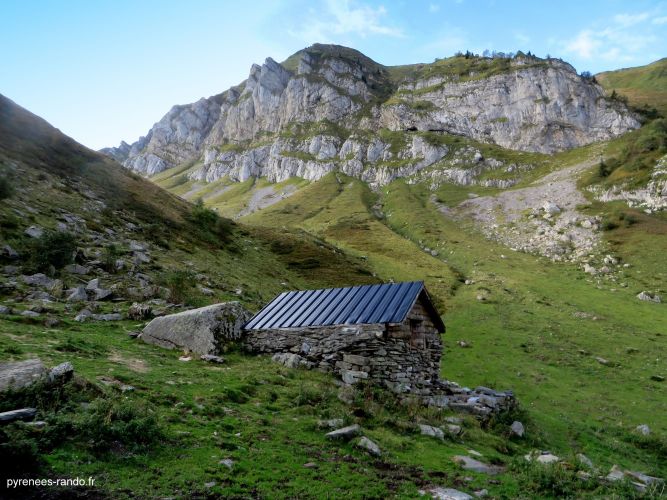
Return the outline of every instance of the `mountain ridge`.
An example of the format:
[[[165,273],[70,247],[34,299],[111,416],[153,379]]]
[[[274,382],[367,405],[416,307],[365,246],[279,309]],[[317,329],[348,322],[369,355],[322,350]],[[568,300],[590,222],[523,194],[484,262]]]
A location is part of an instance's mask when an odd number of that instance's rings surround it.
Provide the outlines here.
[[[637,118],[620,101],[608,99],[592,79],[580,77],[569,64],[555,59],[542,59],[520,53],[511,58],[488,58],[465,54],[432,63],[389,67],[380,64],[351,48],[317,44],[292,54],[282,65],[268,57],[263,65],[252,65],[248,79],[220,94],[186,105],[175,106],[135,144],[101,150],[121,161],[128,168],[149,176],[189,161],[203,164],[191,177],[210,181],[226,176],[238,181],[264,176],[276,182],[294,176],[315,180],[333,169],[378,184],[413,173],[442,159],[442,153],[425,145],[423,133],[459,135],[513,149],[551,153],[614,137],[639,126]],[[371,140],[365,136],[385,130],[395,135],[393,142]],[[391,171],[395,166],[405,167],[402,172]]]

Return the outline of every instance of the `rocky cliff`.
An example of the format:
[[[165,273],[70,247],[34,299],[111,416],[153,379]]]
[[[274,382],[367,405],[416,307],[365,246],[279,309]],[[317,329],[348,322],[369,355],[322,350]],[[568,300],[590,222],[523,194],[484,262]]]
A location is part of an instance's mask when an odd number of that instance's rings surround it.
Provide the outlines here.
[[[401,176],[410,175],[443,159],[447,147],[424,138],[424,132],[459,135],[513,149],[550,153],[613,137],[640,126],[638,121],[621,102],[607,100],[596,82],[580,77],[571,66],[559,60],[544,60],[520,54],[510,60],[459,56],[424,65],[385,67],[352,49],[317,44],[299,52],[280,64],[269,58],[262,66],[253,65],[247,80],[221,94],[187,105],[175,106],[137,143],[102,150],[133,170],[149,176],[188,161],[198,165],[186,174],[193,179],[211,181],[226,176],[237,181],[263,176],[274,182],[294,176],[315,180],[336,169],[372,183],[383,184]]]

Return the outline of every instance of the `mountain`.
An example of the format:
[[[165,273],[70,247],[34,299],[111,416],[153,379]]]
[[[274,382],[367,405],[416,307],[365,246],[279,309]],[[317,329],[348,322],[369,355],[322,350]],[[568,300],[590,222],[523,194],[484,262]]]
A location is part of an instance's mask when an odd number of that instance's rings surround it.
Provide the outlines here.
[[[104,481],[89,494],[105,498],[141,497],[232,498],[315,497],[416,498],[421,491],[452,488],[503,498],[608,497],[660,496],[660,478],[667,477],[665,412],[664,323],[667,229],[661,186],[667,152],[665,120],[654,119],[619,137],[551,154],[508,149],[488,141],[440,131],[373,129],[354,129],[359,142],[384,143],[381,160],[367,147],[354,147],[344,161],[359,160],[362,174],[324,167],[320,177],[238,178],[201,179],[204,136],[195,148],[198,123],[211,120],[181,107],[173,117],[179,133],[195,142],[165,142],[163,149],[177,154],[191,147],[183,162],[146,179],[109,158],[85,148],[6,98],[0,100],[0,352],[5,362],[41,357],[49,366],[70,361],[76,376],[60,391],[2,394],[0,412],[35,406],[40,425],[18,422],[0,427],[0,451],[8,477],[69,477],[72,471]],[[237,300],[254,311],[283,290],[422,279],[448,325],[443,340],[442,376],[468,387],[512,389],[520,407],[489,422],[422,406],[369,386],[339,387],[333,378],[316,370],[290,369],[266,357],[230,350],[220,366],[132,339],[145,324],[141,309],[163,314],[213,302]],[[358,63],[368,102],[391,107],[397,83],[431,65],[383,68],[350,49],[336,48],[342,59]],[[380,456],[370,455],[354,441],[327,440],[325,426],[354,424],[382,450]],[[460,58],[435,62],[433,68],[486,63],[504,80],[513,61]],[[266,141],[315,141],[291,121]],[[341,123],[323,120],[315,124],[320,136],[337,138]],[[258,139],[224,143],[220,149],[242,156]],[[243,100],[267,102],[260,71],[255,89]],[[305,56],[300,52],[279,66],[294,75]],[[614,99],[609,109],[629,119],[623,103]],[[17,489],[16,496],[42,498],[50,494]],[[572,81],[601,93],[595,84],[571,74]],[[82,494],[80,488],[52,493],[67,498]],[[414,171],[429,153],[442,158]],[[524,436],[509,431],[515,421],[523,423]],[[469,75],[457,88],[481,84]],[[120,159],[136,144],[112,151]],[[286,157],[314,163],[304,152]],[[492,479],[478,469],[491,463]],[[144,143],[158,144],[158,132]],[[526,143],[537,140],[528,128]],[[182,198],[204,201],[192,206]],[[558,463],[542,466],[556,455]]]
[[[648,65],[605,72],[594,75],[609,95],[613,93],[626,97],[632,106],[654,108],[664,116],[667,116],[667,58],[663,58]]]
[[[395,178],[411,175],[440,161],[448,150],[442,135],[455,135],[516,150],[551,153],[614,137],[639,126],[637,119],[620,101],[606,99],[600,85],[578,75],[571,66],[557,59],[541,59],[520,53],[512,58],[488,58],[462,55],[426,64],[390,67],[377,63],[355,50],[338,46],[316,44],[294,54],[280,65],[269,57],[262,66],[252,65],[248,79],[222,93],[189,105],[175,106],[136,143],[103,150],[134,171],[151,176],[189,162],[188,178],[210,182],[225,177],[241,182],[262,176],[275,183],[295,176],[314,181],[335,170],[375,184],[386,184]]]

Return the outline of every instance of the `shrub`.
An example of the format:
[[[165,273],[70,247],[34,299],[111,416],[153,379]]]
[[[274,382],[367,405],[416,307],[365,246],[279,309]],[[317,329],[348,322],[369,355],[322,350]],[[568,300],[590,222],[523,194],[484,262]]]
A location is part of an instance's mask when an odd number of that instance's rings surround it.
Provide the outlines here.
[[[175,303],[190,303],[193,299],[196,282],[194,274],[188,270],[171,270],[163,273],[161,279],[163,285],[169,290],[170,300]]]
[[[77,435],[84,439],[88,440],[88,445],[95,451],[107,450],[111,447],[120,445],[131,450],[137,450],[144,449],[163,437],[163,432],[158,423],[157,417],[144,406],[132,401],[120,401],[98,398],[90,404],[89,408],[75,424]]]
[[[10,197],[14,194],[14,189],[13,185],[7,175],[0,175],[0,201]]]
[[[110,273],[116,273],[116,262],[122,254],[121,249],[117,245],[113,244],[109,244],[104,248],[102,256],[102,266],[104,270]]]
[[[57,231],[45,231],[41,236],[31,241],[29,247],[30,263],[36,270],[46,272],[52,267],[57,270],[73,262],[75,253],[77,248],[77,241],[74,235],[70,233]]]
[[[234,222],[226,218],[222,218],[214,211],[204,206],[203,201],[199,198],[194,205],[189,218],[197,231],[203,239],[213,244],[220,244],[225,245],[231,241],[234,227]]]

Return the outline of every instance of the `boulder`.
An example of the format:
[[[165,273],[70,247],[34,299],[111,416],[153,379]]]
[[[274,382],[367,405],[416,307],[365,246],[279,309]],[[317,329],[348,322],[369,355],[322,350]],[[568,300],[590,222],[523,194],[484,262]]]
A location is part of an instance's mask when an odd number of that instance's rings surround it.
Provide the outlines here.
[[[49,382],[53,383],[56,382],[65,382],[73,377],[74,369],[73,365],[69,362],[64,362],[54,367],[49,371],[48,378]]]
[[[144,329],[141,336],[144,342],[170,349],[176,348],[188,350],[198,354],[219,354],[223,352],[226,343],[242,338],[242,326],[253,316],[237,302],[227,302],[156,318],[151,321]]]
[[[52,287],[55,281],[42,273],[38,273],[28,276],[22,276],[22,279],[27,285],[38,286],[46,288]]]
[[[84,302],[88,300],[87,294],[85,289],[83,286],[79,286],[72,290],[67,298],[67,302]]]
[[[293,353],[277,353],[272,356],[272,360],[281,364],[289,368],[296,368],[302,366],[308,367],[309,363],[302,357],[297,354]]]
[[[433,437],[440,440],[444,440],[444,432],[439,428],[433,426],[421,424],[419,426],[421,434],[426,436]]]
[[[47,369],[39,359],[30,359],[24,361],[0,364],[0,392],[10,389],[17,390],[28,386],[41,379],[47,374]]]
[[[378,445],[374,442],[368,438],[363,435],[357,443],[357,447],[365,450],[372,455],[377,456],[381,456],[381,451]]]
[[[419,491],[423,495],[430,495],[432,499],[443,500],[472,500],[474,497],[464,492],[457,490],[453,488],[439,487],[434,487],[426,491]]]
[[[32,238],[37,238],[41,237],[44,231],[41,227],[32,225],[34,226],[32,226],[28,227],[24,232],[24,234]]]
[[[349,426],[332,431],[326,434],[326,438],[333,440],[341,440],[348,441],[356,436],[361,432],[361,428],[358,424],[354,424]]]
[[[152,316],[152,307],[147,304],[142,304],[135,302],[129,307],[127,315],[130,319],[139,321],[143,320],[148,319]]]
[[[639,293],[636,297],[640,300],[644,301],[657,303],[661,303],[661,297],[660,295],[651,293],[646,291],[641,291],[643,292]]]
[[[510,427],[510,433],[511,435],[519,437],[523,437],[525,430],[524,425],[519,421],[514,421]]]
[[[5,424],[10,423],[14,421],[21,420],[32,420],[35,416],[37,412],[37,408],[23,408],[21,409],[13,410],[0,413],[0,424]]]
[[[503,467],[492,465],[486,464],[470,457],[466,456],[454,456],[453,461],[459,465],[464,469],[479,473],[494,475],[498,474],[504,471]]]

